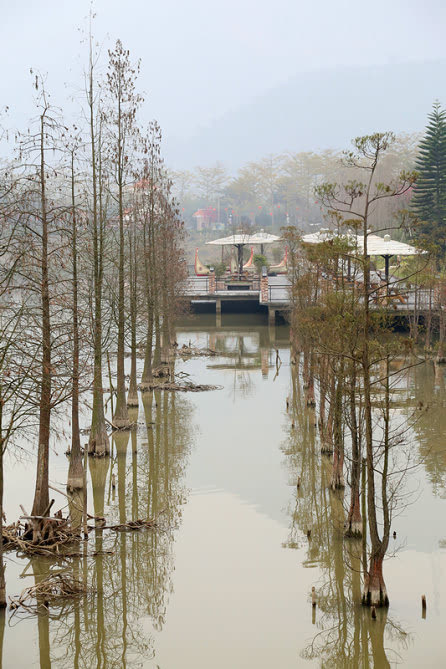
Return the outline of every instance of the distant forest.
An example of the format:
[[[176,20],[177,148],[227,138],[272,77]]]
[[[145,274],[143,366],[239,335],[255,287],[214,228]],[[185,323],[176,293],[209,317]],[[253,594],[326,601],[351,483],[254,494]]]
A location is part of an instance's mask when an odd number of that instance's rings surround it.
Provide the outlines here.
[[[250,226],[277,230],[286,225],[294,225],[305,231],[324,225],[326,213],[314,193],[315,186],[324,182],[338,182],[353,176],[350,168],[347,172],[343,162],[344,153],[340,151],[327,150],[322,152],[309,152],[270,154],[257,161],[246,162],[233,176],[222,162],[217,162],[211,167],[197,167],[193,170],[179,170],[170,172],[186,226],[193,229],[197,226],[195,214],[199,209],[207,216],[203,230],[214,230],[222,226],[234,230]],[[403,170],[413,170],[421,134],[400,134],[383,160],[376,177],[378,181],[389,182]],[[374,228],[388,227],[395,213],[408,205],[412,195],[411,191],[402,197],[404,201],[379,203],[373,213],[371,223]]]

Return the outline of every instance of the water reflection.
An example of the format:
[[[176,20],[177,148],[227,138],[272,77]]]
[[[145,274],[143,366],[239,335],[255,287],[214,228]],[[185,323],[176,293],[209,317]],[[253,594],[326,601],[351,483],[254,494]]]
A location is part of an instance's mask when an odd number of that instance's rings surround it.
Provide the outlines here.
[[[212,505],[218,511],[229,553],[242,551],[243,575],[233,565],[234,593],[244,592],[242,580],[259,557],[258,539],[262,536],[270,556],[267,569],[283,574],[285,595],[265,586],[275,582],[264,571],[265,581],[257,580],[266,608],[259,607],[259,620],[274,612],[272,643],[278,666],[306,666],[307,662],[326,667],[389,667],[407,660],[408,637],[395,620],[393,612],[378,611],[375,622],[359,603],[364,556],[363,542],[342,539],[349,491],[330,491],[331,459],[321,455],[315,409],[308,408],[298,365],[287,366],[286,333],[279,351],[284,363],[276,380],[276,353],[266,326],[232,327],[196,329],[183,334],[183,342],[218,351],[218,357],[196,359],[185,368],[196,382],[223,383],[228,391],[190,395],[158,391],[142,395],[135,431],[114,434],[110,458],[88,460],[90,513],[106,517],[111,524],[156,517],[160,522],[156,532],[93,532],[88,542],[79,541],[78,552],[99,553],[95,558],[76,557],[71,561],[74,576],[93,586],[94,594],[26,622],[34,628],[23,632],[23,638],[35,638],[39,645],[33,661],[43,667],[112,667],[149,666],[165,666],[181,666],[184,630],[214,634],[214,628],[205,628],[192,600],[206,581],[196,568],[198,546],[207,544],[203,526],[215,518],[200,511]],[[444,388],[444,369],[427,365],[408,371],[398,395],[402,415],[418,411],[413,443],[436,494],[444,496],[446,479]],[[189,481],[199,493],[193,498],[197,515],[190,526],[187,548],[174,545],[188,493],[185,482],[194,429],[191,410],[195,405],[201,413],[194,417],[204,435],[201,450],[188,469]],[[249,662],[252,642],[248,620],[250,592],[245,592],[238,605],[233,666],[267,666]],[[303,571],[317,588],[317,609],[313,612],[310,601],[287,593],[302,580]],[[39,559],[23,562],[34,581],[61,567],[60,563]],[[251,551],[239,538],[250,534],[236,516],[244,510],[256,529]],[[214,649],[229,643],[224,624],[209,642],[209,658]],[[233,601],[223,593],[218,606],[227,619],[233,614]],[[71,515],[81,524],[81,500],[71,497]],[[0,645],[11,633],[0,610]],[[202,596],[203,608],[211,621],[214,602]],[[220,491],[233,494],[228,518]],[[280,460],[284,460],[291,495],[285,484]],[[174,587],[173,574],[176,565],[176,598],[168,610]],[[291,646],[290,655],[281,655],[280,644]],[[433,408],[425,412],[417,409],[419,403]],[[199,659],[184,666],[205,666]],[[207,484],[211,489],[209,495],[201,494]],[[216,652],[215,666],[223,666]],[[220,577],[212,573],[207,583]],[[290,408],[286,418],[286,394]],[[288,516],[283,511],[289,498]],[[180,651],[170,652],[177,643]],[[271,529],[278,531],[271,540]],[[9,649],[8,660],[15,657]]]
[[[295,493],[289,508],[290,529],[286,547],[294,549],[307,545],[305,567],[319,566],[321,570],[316,588],[317,596],[317,608],[313,610],[313,622],[318,630],[312,639],[301,652],[301,657],[309,660],[320,659],[321,666],[362,668],[373,667],[383,669],[400,660],[398,650],[387,650],[385,641],[392,637],[393,648],[403,649],[407,643],[407,634],[394,622],[387,619],[387,610],[377,611],[377,619],[372,621],[370,609],[361,606],[361,574],[367,559],[365,547],[362,540],[343,540],[345,517],[344,496],[349,494],[341,490],[332,491],[330,487],[331,459],[321,454],[316,439],[316,423],[314,409],[307,407],[298,365],[292,369],[289,435],[282,448],[290,478],[290,483],[294,485]]]
[[[446,405],[445,384],[446,366],[429,362],[412,369],[408,382],[408,392],[413,399],[412,403],[419,411],[419,417],[414,426],[417,442],[419,446],[420,458],[425,469],[435,495],[446,497],[446,449],[444,443],[444,435],[446,431],[446,414],[445,410]]]
[[[126,667],[148,662],[155,654],[154,631],[163,629],[172,583],[174,530],[181,520],[181,507],[187,497],[183,479],[191,444],[191,405],[187,397],[161,391],[142,395],[143,419],[132,432],[118,432],[113,434],[113,450],[110,458],[89,459],[88,465],[91,483],[92,509],[95,516],[106,517],[109,524],[125,524],[128,520],[159,518],[159,526],[155,532],[150,530],[113,532],[97,529],[86,543],[80,540],[76,551],[97,555],[89,558],[74,557],[70,570],[75,578],[82,579],[93,588],[94,593],[55,612],[42,606],[36,621],[38,636],[40,666],[44,669],[51,667]],[[61,569],[60,562],[34,557],[29,564],[36,583],[52,571]],[[73,517],[82,524],[81,500],[71,497],[70,506]],[[0,617],[0,643],[3,639],[5,617]]]

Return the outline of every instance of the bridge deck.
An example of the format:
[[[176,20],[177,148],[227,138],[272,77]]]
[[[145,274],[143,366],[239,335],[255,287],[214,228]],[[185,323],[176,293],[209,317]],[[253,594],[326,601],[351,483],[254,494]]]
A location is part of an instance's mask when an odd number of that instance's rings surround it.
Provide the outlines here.
[[[288,310],[290,306],[290,280],[285,276],[270,276],[268,280],[267,300],[262,300],[261,290],[218,290],[209,293],[209,281],[207,277],[188,277],[185,294],[192,302],[232,302],[255,301],[262,305],[279,310]],[[392,313],[412,314],[416,311],[421,314],[426,313],[430,310],[438,312],[439,308],[437,301],[428,290],[419,290],[417,294],[408,290],[401,289],[400,293],[394,294],[390,298],[386,298],[382,295],[371,303],[372,309],[386,309]],[[257,282],[256,288],[260,287]],[[388,304],[384,303],[388,300]]]

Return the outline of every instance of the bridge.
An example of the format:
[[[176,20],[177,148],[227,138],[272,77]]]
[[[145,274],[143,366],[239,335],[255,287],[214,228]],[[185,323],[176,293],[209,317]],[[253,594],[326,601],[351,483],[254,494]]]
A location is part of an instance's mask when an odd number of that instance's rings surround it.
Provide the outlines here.
[[[222,303],[229,305],[245,303],[247,311],[252,306],[263,308],[268,315],[268,321],[271,325],[275,323],[277,312],[287,312],[290,307],[290,298],[289,294],[290,282],[286,275],[272,276],[264,276],[238,280],[218,279],[212,274],[204,277],[189,276],[186,283],[184,295],[191,304],[215,304],[217,320],[217,327],[221,322]]]
[[[263,309],[268,316],[268,325],[274,325],[276,321],[276,316],[279,312],[285,316],[290,309],[290,279],[285,275],[256,277],[247,279],[216,279],[215,275],[211,275],[205,277],[189,276],[186,283],[184,294],[185,298],[193,305],[200,304],[215,304],[216,320],[217,327],[221,325],[222,304],[226,303],[229,309],[235,305],[245,304],[247,311],[254,309]],[[376,309],[385,309],[392,318],[395,324],[407,325],[409,318],[418,315],[423,319],[430,313],[434,318],[438,318],[440,308],[440,296],[434,292],[424,288],[408,290],[391,283],[390,287],[384,286],[375,291],[371,306]]]

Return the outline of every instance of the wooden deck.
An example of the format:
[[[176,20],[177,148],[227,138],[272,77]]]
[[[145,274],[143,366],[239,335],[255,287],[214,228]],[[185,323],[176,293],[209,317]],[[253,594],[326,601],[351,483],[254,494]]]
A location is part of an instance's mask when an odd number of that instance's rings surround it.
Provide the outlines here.
[[[246,311],[250,310],[249,304],[264,308],[268,315],[270,324],[275,322],[276,312],[288,312],[291,308],[290,297],[290,280],[285,276],[268,276],[267,288],[264,282],[262,291],[259,280],[253,283],[251,288],[247,290],[228,290],[222,282],[218,282],[214,291],[210,290],[209,277],[189,277],[185,289],[184,296],[192,304],[204,303],[215,304],[217,316],[221,313],[222,303],[229,310],[232,303],[246,303]],[[440,306],[428,290],[419,290],[417,294],[408,290],[393,290],[391,295],[387,297],[383,288],[372,302],[372,309],[385,309],[390,314],[396,316],[395,320],[406,320],[416,312],[423,317],[431,310],[434,315],[439,313]]]

